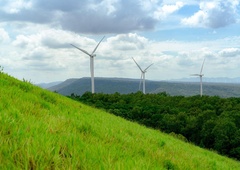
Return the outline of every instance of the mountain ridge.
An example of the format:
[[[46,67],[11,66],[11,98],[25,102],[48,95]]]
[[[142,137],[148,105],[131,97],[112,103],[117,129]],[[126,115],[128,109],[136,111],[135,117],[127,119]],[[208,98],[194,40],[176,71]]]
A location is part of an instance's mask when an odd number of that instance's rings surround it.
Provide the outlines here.
[[[240,77],[231,78],[227,77],[203,77],[203,81],[205,82],[216,83],[229,83],[236,84],[240,83]],[[190,77],[188,78],[184,77],[186,78],[176,79],[171,79],[167,81],[185,82],[199,82],[199,78],[197,77]]]
[[[174,96],[181,95],[186,96],[199,95],[199,82],[188,82],[166,81],[160,81],[146,80],[146,93],[158,93],[165,92],[171,95],[176,95]],[[126,78],[117,78],[95,77],[95,93],[113,93],[117,92],[123,94],[130,93],[134,93],[139,91],[139,85],[140,79]],[[69,79],[55,86],[48,88],[48,90],[57,92],[63,95],[68,96],[73,93],[81,96],[84,92],[91,91],[91,79],[88,77],[78,79]],[[224,97],[240,97],[240,84],[234,83],[223,83],[203,82],[203,95],[217,96]]]

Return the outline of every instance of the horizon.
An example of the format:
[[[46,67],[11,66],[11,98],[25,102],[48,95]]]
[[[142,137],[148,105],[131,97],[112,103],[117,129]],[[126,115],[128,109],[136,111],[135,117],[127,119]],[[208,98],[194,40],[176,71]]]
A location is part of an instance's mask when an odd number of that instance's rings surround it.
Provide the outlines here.
[[[203,83],[222,83],[231,84],[231,83],[235,84],[239,84],[240,82],[240,77],[228,78],[230,77],[203,77]],[[188,83],[199,83],[199,77],[184,77],[180,79],[172,79],[158,80],[146,79],[146,81],[154,81],[171,82]],[[47,82],[36,82],[38,83],[33,82],[33,84],[49,84],[58,82],[61,83],[68,80],[73,79],[82,79],[87,78],[91,79],[91,77],[87,76],[89,77],[82,77],[78,78],[76,77],[68,78],[64,80],[53,81]],[[101,78],[112,79],[123,79],[140,80],[138,81],[142,80],[140,78],[122,77],[94,77],[97,79]],[[204,80],[205,78],[205,82]],[[207,78],[207,82],[206,80]],[[31,80],[30,81],[31,83]]]
[[[0,63],[6,73],[20,80],[25,79],[38,83],[65,80],[70,77],[90,77],[90,60],[88,56],[70,45],[70,43],[91,53],[103,36],[105,37],[96,51],[95,64],[95,77],[123,77],[140,78],[141,74],[132,60],[132,56],[143,69],[153,62],[154,64],[146,74],[146,79],[155,80],[178,79],[187,78],[191,74],[199,74],[203,60],[206,59],[203,71],[204,77],[226,77],[230,78],[239,77],[240,55],[240,0],[214,0],[210,1],[182,0],[155,0],[151,1],[135,0],[125,1],[121,0],[85,1],[71,0],[70,2],[54,0],[50,2],[43,0],[21,0],[17,1],[6,1],[0,2],[0,40],[1,44]]]

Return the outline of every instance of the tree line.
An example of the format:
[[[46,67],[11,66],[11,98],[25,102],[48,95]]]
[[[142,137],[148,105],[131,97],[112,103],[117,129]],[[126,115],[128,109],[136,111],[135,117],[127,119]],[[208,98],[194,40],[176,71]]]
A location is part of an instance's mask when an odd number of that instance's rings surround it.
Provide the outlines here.
[[[82,96],[73,94],[69,97],[73,99],[95,107],[103,109],[110,113],[155,129],[158,129],[166,133],[169,133],[181,139],[195,144],[201,147],[213,150],[223,155],[240,160],[240,98],[221,98],[217,96],[193,96],[189,97],[179,96],[171,96],[164,92],[156,94],[144,94],[141,92],[126,94],[115,93],[111,94],[95,93],[86,92]]]

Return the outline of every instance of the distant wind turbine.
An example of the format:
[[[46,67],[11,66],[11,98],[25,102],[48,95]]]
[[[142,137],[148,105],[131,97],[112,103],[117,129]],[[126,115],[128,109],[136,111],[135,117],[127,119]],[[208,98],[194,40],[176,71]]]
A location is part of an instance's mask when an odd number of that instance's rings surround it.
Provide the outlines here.
[[[96,57],[96,54],[94,54],[96,51],[98,47],[104,38],[106,36],[104,36],[97,45],[91,54],[84,50],[72,44],[71,45],[81,51],[86,54],[90,57],[90,64],[91,80],[91,88],[93,94],[95,92],[94,81],[94,57]]]
[[[154,64],[150,64],[146,69],[142,70],[142,69],[134,59],[132,56],[133,61],[136,63],[136,64],[140,70],[141,72],[141,77],[139,86],[139,90],[140,90],[141,82],[143,82],[143,94],[145,94],[145,73],[146,73],[148,68]]]
[[[200,80],[200,96],[202,96],[203,89],[202,86],[202,78],[204,75],[203,73],[202,75],[203,67],[205,62],[205,58],[202,64],[201,71],[200,69],[200,74],[192,74],[192,76],[199,76]]]

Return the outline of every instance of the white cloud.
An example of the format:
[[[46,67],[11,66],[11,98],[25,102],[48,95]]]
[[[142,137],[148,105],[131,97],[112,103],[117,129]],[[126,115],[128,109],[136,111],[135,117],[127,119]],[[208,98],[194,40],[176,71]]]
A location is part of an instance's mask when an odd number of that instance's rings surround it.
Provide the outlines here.
[[[108,39],[107,42],[110,48],[108,49],[115,50],[121,50],[125,51],[134,50],[139,50],[143,49],[148,42],[149,41],[145,38],[136,34],[137,33],[131,33],[127,34],[120,34],[115,36]]]
[[[10,38],[7,32],[2,28],[0,28],[0,41],[1,43],[5,43],[10,41]]]
[[[5,12],[8,13],[12,14],[17,13],[19,13],[21,10],[26,9],[30,9],[32,6],[32,2],[30,1],[25,2],[24,0],[8,0],[6,4],[4,4],[6,5],[2,7]]]
[[[240,57],[240,48],[227,48],[222,50],[219,52],[219,55],[222,57]]]
[[[139,2],[141,6],[141,8],[145,11],[149,11],[153,10],[159,6],[162,2],[162,0],[147,0],[149,1],[143,0],[139,0]]]
[[[115,15],[112,13],[116,12],[117,8],[115,7],[120,3],[119,0],[104,0],[98,4],[94,3],[93,3],[89,5],[90,9],[92,9],[96,11],[96,12],[102,10],[102,9],[106,10],[107,15],[111,15],[111,14]]]
[[[159,20],[163,19],[169,15],[175,12],[184,6],[184,3],[182,2],[176,2],[173,6],[172,4],[170,5],[167,4],[162,6],[163,7],[158,7],[158,8],[154,13],[154,18],[158,19]]]
[[[2,54],[0,53],[0,61],[2,61],[1,65],[5,66],[6,70],[19,78],[23,77],[26,79],[30,79],[35,82],[41,82],[40,78],[44,80],[41,81],[52,81],[46,79],[51,79],[54,81],[59,80],[66,79],[70,77],[89,76],[89,57],[85,55],[71,46],[70,43],[73,43],[91,52],[98,42],[90,38],[85,37],[69,32],[60,30],[50,29],[44,29],[40,31],[35,33],[28,33],[28,35],[21,34],[16,37],[16,39],[11,42],[10,48]],[[4,59],[4,56],[8,56],[8,60]],[[101,50],[97,50],[98,54],[100,54]],[[39,76],[34,76],[35,73]],[[44,79],[44,74],[47,75]]]
[[[238,10],[239,0],[215,0],[213,1],[206,1],[200,2],[199,6],[200,10],[193,15],[191,17],[182,19],[182,23],[186,25],[198,27],[202,27],[217,28],[224,27],[233,23],[237,22],[238,17]]]

